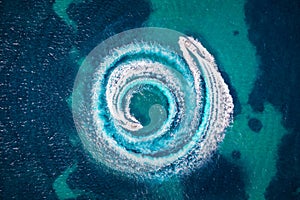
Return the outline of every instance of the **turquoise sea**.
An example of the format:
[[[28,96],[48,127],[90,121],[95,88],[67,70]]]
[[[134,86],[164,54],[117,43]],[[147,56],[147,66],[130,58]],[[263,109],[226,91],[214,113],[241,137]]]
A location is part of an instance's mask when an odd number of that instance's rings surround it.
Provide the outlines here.
[[[296,0],[174,0],[43,0],[39,1],[21,0],[1,0],[0,5],[0,194],[0,199],[168,199],[179,200],[183,199],[216,200],[222,199],[277,200],[300,199],[300,68],[300,2]],[[233,121],[225,131],[225,137],[204,165],[194,169],[188,174],[182,176],[162,177],[158,180],[136,176],[131,177],[104,167],[90,155],[80,138],[74,122],[72,110],[73,86],[79,69],[86,61],[90,52],[99,44],[112,36],[127,30],[142,27],[154,27],[171,29],[192,37],[200,41],[214,57],[220,71],[229,88],[234,104]],[[160,92],[152,93],[146,88],[133,98],[136,109],[135,118],[152,127],[150,118],[159,114],[165,118],[168,113],[159,107],[148,116],[143,114],[153,105],[162,104],[163,108],[169,105],[168,100]]]

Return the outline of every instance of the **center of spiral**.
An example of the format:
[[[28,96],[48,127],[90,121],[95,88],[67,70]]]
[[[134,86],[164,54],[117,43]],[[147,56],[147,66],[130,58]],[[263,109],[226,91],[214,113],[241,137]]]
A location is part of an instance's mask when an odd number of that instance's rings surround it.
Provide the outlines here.
[[[168,100],[160,90],[158,87],[149,85],[143,85],[138,88],[138,90],[133,93],[131,98],[129,107],[130,109],[130,114],[136,118],[142,125],[144,127],[148,126],[152,121],[153,124],[153,121],[157,121],[159,120],[155,120],[160,117],[160,112],[154,112],[153,110],[160,105],[161,109],[168,110]]]

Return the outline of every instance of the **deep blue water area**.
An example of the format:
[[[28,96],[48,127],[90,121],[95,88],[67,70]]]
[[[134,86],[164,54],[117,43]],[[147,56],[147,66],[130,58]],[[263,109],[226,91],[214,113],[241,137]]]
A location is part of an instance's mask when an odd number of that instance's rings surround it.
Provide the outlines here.
[[[184,180],[185,189],[185,193],[186,199],[193,199],[195,200],[200,198],[202,200],[211,200],[218,199],[229,200],[234,199],[245,200],[247,199],[247,195],[245,191],[245,185],[244,181],[247,177],[242,171],[239,165],[237,165],[229,161],[220,155],[216,154],[208,164],[204,168],[197,170],[190,175],[188,179]]]
[[[84,1],[81,3],[71,4],[67,10],[67,14],[69,15],[70,19],[74,20],[77,25],[78,32],[75,36],[75,40],[73,44],[81,50],[81,56],[86,56],[95,46],[108,37],[120,32],[130,29],[142,26],[143,22],[147,19],[150,13],[151,9],[149,2],[142,0],[130,0],[122,1],[112,0],[114,1],[108,0],[101,1]]]
[[[154,199],[152,194],[149,191],[149,187],[142,182],[137,181],[133,181],[133,179],[129,179],[125,177],[121,177],[113,174],[110,170],[99,170],[99,167],[93,162],[86,157],[86,152],[81,152],[77,158],[78,163],[77,164],[78,166],[75,172],[71,174],[67,180],[69,187],[73,189],[84,189],[87,195],[82,195],[77,198],[80,199],[88,199],[92,196],[97,198],[95,199],[146,199]]]
[[[249,26],[249,39],[255,45],[261,61],[260,67],[261,73],[260,77],[256,81],[255,86],[249,98],[249,102],[255,111],[260,112],[264,109],[264,104],[266,101],[270,102],[280,110],[283,116],[282,123],[288,128],[289,133],[282,138],[279,148],[278,154],[279,158],[277,162],[277,173],[270,184],[265,194],[266,199],[299,199],[300,195],[298,191],[300,183],[300,102],[300,92],[299,88],[300,84],[300,26],[300,2],[296,0],[279,1],[267,0],[249,0],[245,6],[246,20]]]
[[[150,5],[144,1],[130,1],[96,1],[69,6],[68,11],[69,15],[78,25],[77,32],[72,31],[54,12],[52,8],[53,1],[5,1],[0,3],[1,7],[0,15],[1,23],[1,42],[0,46],[1,52],[1,88],[0,92],[1,100],[1,106],[5,108],[1,113],[1,139],[0,143],[1,159],[0,164],[1,168],[0,199],[40,199],[44,198],[51,199],[57,198],[52,187],[55,178],[59,175],[69,166],[73,164],[82,148],[81,146],[73,147],[69,139],[70,134],[77,134],[70,109],[67,104],[66,100],[71,94],[78,67],[77,63],[69,57],[68,53],[73,46],[79,48],[80,56],[85,56],[92,48],[111,35],[127,29],[140,27],[147,18],[150,12]],[[111,18],[109,22],[104,18]]]

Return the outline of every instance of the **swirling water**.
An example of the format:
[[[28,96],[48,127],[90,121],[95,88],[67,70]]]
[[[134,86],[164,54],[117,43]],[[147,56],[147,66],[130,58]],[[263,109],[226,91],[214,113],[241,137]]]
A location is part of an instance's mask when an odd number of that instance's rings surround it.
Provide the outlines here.
[[[223,140],[225,128],[230,124],[233,110],[233,102],[227,86],[219,73],[213,57],[202,45],[199,41],[175,31],[158,28],[140,28],[120,33],[106,40],[95,48],[87,57],[80,68],[74,86],[72,111],[77,129],[84,145],[97,161],[109,167],[124,173],[131,173],[149,177],[154,176],[160,178],[168,175],[189,173],[193,168],[197,168],[207,161],[216,149],[219,142]],[[148,118],[149,126],[144,124],[136,118]],[[148,107],[149,110],[140,111],[141,107]],[[147,93],[149,98],[142,100]],[[163,100],[156,101],[157,96]],[[135,97],[139,100],[131,101]]]
[[[13,1],[5,0],[0,2],[0,121],[0,178],[0,199],[209,199],[299,199],[299,94],[298,90],[299,84],[299,2],[291,0],[286,1],[254,0],[221,1],[217,0],[190,1],[180,0],[173,1],[165,0],[138,1],[132,0],[101,0]],[[82,144],[89,145],[89,141],[81,141],[73,121],[71,109],[72,90],[78,69],[90,51],[102,41],[120,32],[143,26],[152,26],[168,28],[180,31],[200,41],[216,59],[219,69],[229,88],[235,105],[234,122],[226,131],[226,136],[216,150],[207,150],[210,163],[195,159],[191,163],[196,163],[198,167],[177,168],[188,170],[189,174],[179,177],[174,176],[175,172],[167,167],[157,171],[146,172],[149,165],[142,172],[125,165],[121,170],[119,165],[111,166],[99,156],[98,148],[93,158]],[[108,114],[112,110],[118,112],[108,128],[116,128],[123,131],[121,136],[112,131],[115,141],[132,155],[152,152],[141,145],[133,145],[143,139],[148,141],[158,135],[148,133],[157,132],[170,119],[170,108],[173,97],[166,84],[158,84],[152,80],[149,84],[142,84],[135,79],[130,88],[124,87],[123,93],[120,97],[118,92],[112,94],[115,102],[119,102],[118,107],[107,107]],[[179,45],[177,40],[171,45],[154,44],[185,59],[181,48],[172,48]],[[206,104],[207,85],[201,84],[201,101],[204,109]],[[128,131],[123,123],[128,120],[142,129],[135,131]],[[152,57],[148,56],[149,65],[161,64],[161,56]],[[169,66],[169,74],[176,75],[178,81],[181,73]],[[108,103],[105,93],[101,93],[103,99],[95,100],[94,105],[101,102]],[[155,176],[163,175],[163,180],[155,181]],[[91,116],[92,121],[100,121],[100,117],[95,114],[95,119]],[[151,181],[142,178],[150,172]],[[141,43],[132,43],[135,50]],[[202,77],[200,83],[210,83]],[[131,169],[133,172],[123,173],[124,169]],[[122,64],[124,68],[129,67],[127,62]],[[122,116],[123,108],[129,108]],[[177,151],[184,146],[175,146]],[[89,83],[96,83],[97,77]],[[89,96],[89,106],[93,96]],[[166,139],[160,145],[164,146]],[[131,144],[128,139],[134,140]],[[131,102],[122,101],[127,99]]]

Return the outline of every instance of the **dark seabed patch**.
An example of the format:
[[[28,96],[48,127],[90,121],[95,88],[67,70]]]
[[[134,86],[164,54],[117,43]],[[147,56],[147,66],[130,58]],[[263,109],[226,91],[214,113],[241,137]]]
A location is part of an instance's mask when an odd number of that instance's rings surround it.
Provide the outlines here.
[[[251,130],[257,133],[261,131],[259,130],[261,130],[263,126],[261,121],[256,118],[250,118],[248,121],[248,125]]]
[[[241,157],[241,152],[237,150],[233,150],[235,151],[232,151],[231,155],[234,160],[239,160]]]
[[[142,26],[144,22],[148,17],[151,11],[151,8],[148,2],[144,0],[126,0],[121,2],[116,0],[99,0],[97,1],[85,1],[81,3],[71,4],[67,10],[67,12],[71,20],[72,20],[77,24],[77,28],[78,32],[75,36],[75,40],[73,44],[76,48],[80,49],[81,56],[86,56],[93,48],[99,44],[105,39],[111,36],[126,30]]]
[[[283,137],[278,151],[277,172],[266,191],[265,196],[268,199],[299,199],[299,195],[300,177],[300,155],[299,151],[300,147],[300,94],[299,90],[300,80],[300,6],[300,1],[296,0],[282,0],[278,1],[264,0],[249,0],[245,6],[246,20],[249,25],[249,38],[256,48],[261,61],[260,67],[261,75],[256,81],[255,86],[249,97],[249,103],[255,111],[260,112],[264,110],[264,102],[271,102],[276,108],[282,112],[283,117],[282,119],[283,123],[288,129],[291,132]]]
[[[247,196],[245,192],[244,174],[239,166],[226,160],[223,156],[216,154],[208,164],[202,168],[194,172],[184,179],[183,183],[185,187],[185,195],[186,199],[197,200],[201,199],[202,200],[220,199],[227,200],[237,199],[242,200],[246,200]]]
[[[239,35],[239,31],[238,30],[234,30],[233,33],[234,37],[235,36]]]
[[[125,176],[121,176],[113,171],[108,169],[102,168],[99,164],[87,157],[87,151],[83,151],[78,155],[77,162],[77,169],[69,177],[67,181],[69,187],[75,190],[84,190],[84,194],[78,197],[80,199],[153,199],[150,191],[146,184],[133,178],[129,178]]]
[[[266,199],[279,200],[285,199],[294,200],[300,200],[300,179],[299,181],[300,173],[300,134],[296,132],[293,132],[283,137],[278,153],[279,154],[279,158],[277,162],[277,167],[278,171],[275,178],[274,177],[266,191],[265,195]]]

